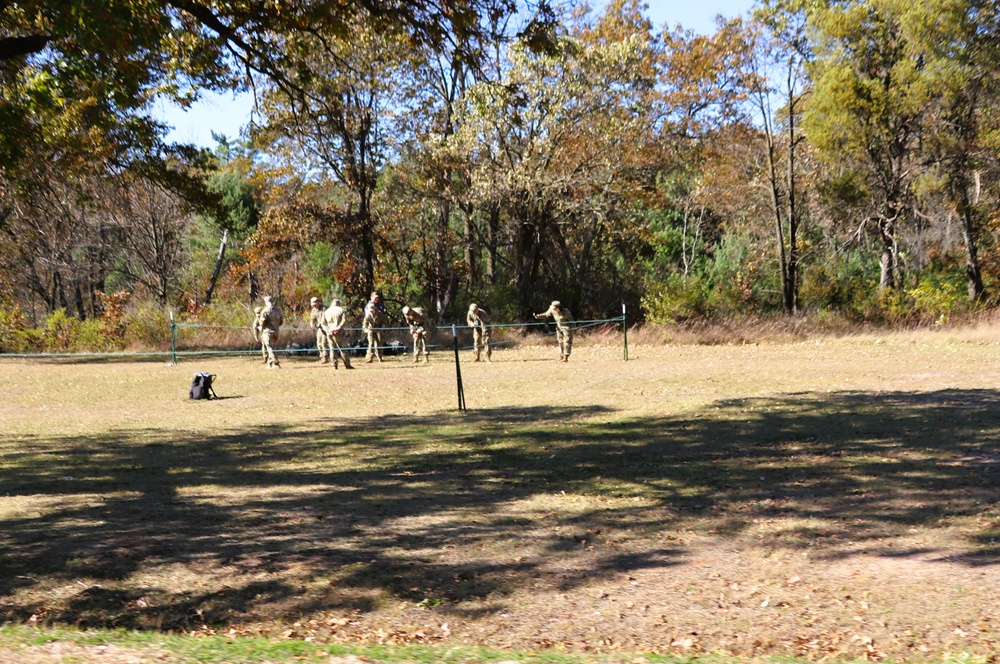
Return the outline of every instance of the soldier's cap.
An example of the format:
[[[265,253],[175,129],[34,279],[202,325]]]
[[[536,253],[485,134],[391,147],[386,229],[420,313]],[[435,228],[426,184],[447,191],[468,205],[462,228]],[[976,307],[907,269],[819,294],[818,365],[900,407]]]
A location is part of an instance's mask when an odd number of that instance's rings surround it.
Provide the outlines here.
[[[408,313],[412,309],[408,306],[403,306],[402,308],[402,312],[404,315]]]
[[[470,311],[474,311],[478,310],[478,305],[474,303],[472,303],[471,305],[470,303],[469,309]]]
[[[266,295],[262,298],[265,303],[269,303],[273,300],[272,299],[270,295]]]
[[[254,312],[255,314],[259,314],[262,310],[262,307],[258,306],[254,308]]]
[[[551,307],[556,308],[560,308],[561,306],[559,301],[557,299],[556,301],[552,301],[551,306]]]
[[[316,297],[311,297],[310,299],[310,303],[313,304],[315,304],[319,302],[319,299]]]
[[[332,300],[332,305],[336,306],[340,306],[341,304],[341,300],[337,298],[336,298]]]

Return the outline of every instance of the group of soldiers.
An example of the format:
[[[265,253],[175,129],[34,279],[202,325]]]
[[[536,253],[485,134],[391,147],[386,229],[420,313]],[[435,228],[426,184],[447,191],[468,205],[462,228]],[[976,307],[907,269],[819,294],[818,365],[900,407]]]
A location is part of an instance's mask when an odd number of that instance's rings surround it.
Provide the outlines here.
[[[321,300],[314,296],[310,301],[310,328],[315,331],[317,348],[320,356],[319,364],[332,364],[336,370],[342,361],[346,369],[352,369],[348,354],[344,352],[343,333],[347,319],[347,313],[339,299],[334,299],[328,308],[324,308]],[[279,368],[280,364],[272,349],[284,321],[281,309],[266,295],[263,299],[264,306],[254,308],[253,338],[261,344],[262,359],[269,368]],[[382,362],[382,334],[387,322],[387,313],[378,291],[372,293],[364,308],[362,330],[367,340],[366,363]],[[433,330],[424,309],[406,305],[401,310],[413,341],[413,357],[415,363],[428,362],[427,337]],[[469,306],[466,321],[473,334],[474,362],[492,362],[490,340],[490,315],[474,303]],[[554,300],[547,311],[534,315],[536,319],[550,318],[555,322],[561,362],[568,361],[572,345],[571,313]]]

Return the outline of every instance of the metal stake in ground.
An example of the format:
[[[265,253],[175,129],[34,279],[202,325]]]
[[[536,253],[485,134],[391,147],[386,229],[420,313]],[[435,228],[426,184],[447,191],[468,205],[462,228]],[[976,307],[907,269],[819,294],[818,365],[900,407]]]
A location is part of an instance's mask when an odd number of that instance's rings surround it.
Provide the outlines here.
[[[627,330],[627,322],[626,307],[625,303],[622,303],[622,314],[623,330],[624,352],[624,361],[628,361],[628,353]]]
[[[171,366],[176,366],[178,363],[176,351],[176,342],[177,338],[176,325],[173,312],[169,311],[171,342]]]
[[[457,337],[457,329],[454,323],[452,327],[457,383],[458,407],[458,411],[467,411],[466,406],[460,368],[459,345]]]

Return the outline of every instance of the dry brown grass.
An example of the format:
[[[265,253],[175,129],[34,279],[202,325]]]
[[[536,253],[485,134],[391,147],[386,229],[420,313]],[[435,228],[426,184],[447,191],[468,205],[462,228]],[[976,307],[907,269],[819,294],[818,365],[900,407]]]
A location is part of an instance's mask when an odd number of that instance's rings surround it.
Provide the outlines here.
[[[570,363],[557,363],[552,345],[498,351],[492,364],[462,363],[468,414],[455,412],[454,368],[444,352],[425,367],[397,359],[344,372],[296,360],[273,372],[248,359],[205,359],[171,367],[160,363],[0,362],[0,378],[8,388],[0,413],[7,435],[0,443],[0,621],[266,634],[349,642],[417,642],[610,652],[659,652],[916,659],[960,652],[986,657],[997,650],[1000,597],[999,410],[1000,330],[984,324],[978,328],[763,341],[737,345],[630,344],[630,362],[622,362],[620,340],[595,335],[579,344]],[[216,372],[220,401],[186,401],[191,371]]]

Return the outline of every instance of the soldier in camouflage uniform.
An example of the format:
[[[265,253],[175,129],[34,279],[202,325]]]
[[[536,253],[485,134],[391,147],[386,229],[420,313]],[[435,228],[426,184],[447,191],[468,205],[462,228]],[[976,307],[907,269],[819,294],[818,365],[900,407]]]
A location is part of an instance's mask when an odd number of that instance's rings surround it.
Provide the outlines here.
[[[546,318],[551,318],[555,321],[556,327],[556,334],[560,348],[560,360],[564,362],[568,362],[572,346],[572,329],[570,324],[573,320],[571,313],[567,308],[562,307],[559,301],[553,301],[547,311],[533,316],[537,319]]]
[[[470,305],[467,316],[467,325],[472,329],[473,334],[475,362],[481,361],[481,353],[485,349],[486,360],[491,362],[491,349],[489,343],[490,332],[489,328],[490,318],[489,314],[484,310],[480,308],[474,303]]]
[[[264,296],[264,306],[259,315],[260,340],[267,357],[268,368],[280,368],[280,364],[273,353],[273,344],[277,342],[281,326],[283,322],[283,315],[280,308],[274,305],[270,296]]]
[[[254,308],[253,312],[254,316],[252,324],[252,330],[254,341],[261,344],[261,339],[262,321],[261,317],[262,307],[259,306]],[[261,347],[261,351],[263,363],[267,364],[267,352],[263,345]]]
[[[332,362],[333,350],[330,346],[329,340],[326,332],[322,325],[322,319],[324,312],[323,302],[315,296],[310,299],[311,308],[310,315],[310,328],[315,331],[316,339],[316,346],[319,352],[319,358],[318,363],[325,364]]]
[[[375,359],[382,363],[381,349],[382,341],[382,332],[381,328],[385,326],[385,309],[378,292],[372,291],[369,302],[365,305],[362,329],[367,336],[368,346],[366,354],[366,362],[370,363]]]
[[[428,332],[425,311],[420,307],[414,307],[404,306],[402,309],[404,319],[409,326],[410,333],[413,339],[413,344],[414,362],[418,364],[420,355],[423,355],[425,363],[429,363],[429,356],[427,350],[426,339]]]
[[[330,307],[323,312],[320,324],[328,337],[333,364],[335,369],[339,368],[339,360],[343,361],[345,369],[352,369],[348,355],[343,352],[340,335],[346,324],[346,311],[341,305],[341,301],[335,298],[332,302]]]

